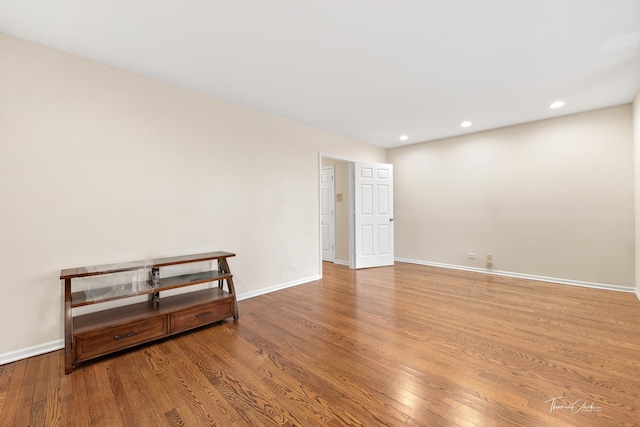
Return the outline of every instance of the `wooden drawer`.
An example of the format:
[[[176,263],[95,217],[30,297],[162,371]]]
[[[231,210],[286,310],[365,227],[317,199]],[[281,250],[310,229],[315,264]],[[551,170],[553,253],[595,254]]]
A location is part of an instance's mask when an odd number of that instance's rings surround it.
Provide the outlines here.
[[[201,305],[191,308],[175,312],[170,314],[170,327],[171,333],[179,332],[225,319],[229,317],[233,316],[232,301],[230,298],[229,300],[221,301],[214,303]]]
[[[167,321],[167,316],[165,315],[127,323],[122,325],[114,326],[80,334],[74,336],[75,356],[77,361],[84,360],[111,352],[117,350],[126,348],[168,334]]]

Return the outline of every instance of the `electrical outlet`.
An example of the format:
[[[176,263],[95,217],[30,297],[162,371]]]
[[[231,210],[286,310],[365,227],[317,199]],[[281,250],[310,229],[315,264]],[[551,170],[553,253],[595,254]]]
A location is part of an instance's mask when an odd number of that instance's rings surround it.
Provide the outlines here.
[[[295,264],[291,264],[290,267],[290,271],[296,271],[297,269],[297,265]]]
[[[486,260],[487,268],[492,268],[493,266],[493,256],[488,254]]]
[[[476,253],[469,252],[467,255],[468,257],[468,259],[476,259]]]

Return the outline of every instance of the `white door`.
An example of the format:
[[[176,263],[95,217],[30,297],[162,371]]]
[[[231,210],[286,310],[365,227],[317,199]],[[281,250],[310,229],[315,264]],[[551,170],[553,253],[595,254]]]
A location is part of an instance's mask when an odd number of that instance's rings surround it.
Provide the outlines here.
[[[322,241],[322,257],[323,261],[335,262],[335,195],[334,172],[334,166],[330,166],[322,168],[321,175],[321,219]]]
[[[363,268],[394,265],[394,235],[393,212],[393,164],[352,163],[354,190],[354,251],[355,255],[353,264],[354,268]]]

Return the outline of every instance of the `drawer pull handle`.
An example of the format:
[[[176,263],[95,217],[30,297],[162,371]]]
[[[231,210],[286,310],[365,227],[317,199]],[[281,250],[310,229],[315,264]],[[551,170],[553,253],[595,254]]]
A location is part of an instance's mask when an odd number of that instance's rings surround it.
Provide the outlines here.
[[[213,314],[213,311],[209,311],[201,313],[200,313],[195,316],[197,318],[203,317],[206,316]]]
[[[114,339],[117,340],[121,339],[126,338],[137,335],[140,332],[136,331],[133,331],[125,334],[119,335],[114,336]]]

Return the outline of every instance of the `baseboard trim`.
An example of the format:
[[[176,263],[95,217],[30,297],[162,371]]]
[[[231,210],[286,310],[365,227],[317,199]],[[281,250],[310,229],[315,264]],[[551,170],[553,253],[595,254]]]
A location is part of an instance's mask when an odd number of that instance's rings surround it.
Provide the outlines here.
[[[273,286],[255,291],[245,293],[237,295],[237,300],[239,301],[255,297],[273,292],[295,286],[307,283],[321,279],[321,275],[318,275],[278,285]]]
[[[638,289],[637,289],[633,292],[635,292],[636,296],[638,299],[639,301],[640,299],[640,290]]]
[[[64,348],[64,340],[57,340],[51,342],[38,345],[2,354],[0,354],[0,365],[6,364],[31,357],[36,356],[58,350]]]
[[[510,277],[527,279],[566,285],[585,287],[606,290],[622,292],[635,292],[640,300],[640,292],[634,288],[616,285],[579,281],[543,276],[495,270],[440,263],[401,258],[395,258],[395,261],[444,268],[488,274]]]
[[[350,265],[349,261],[341,260],[336,259],[335,261],[334,259],[334,263],[339,265],[348,266]]]

